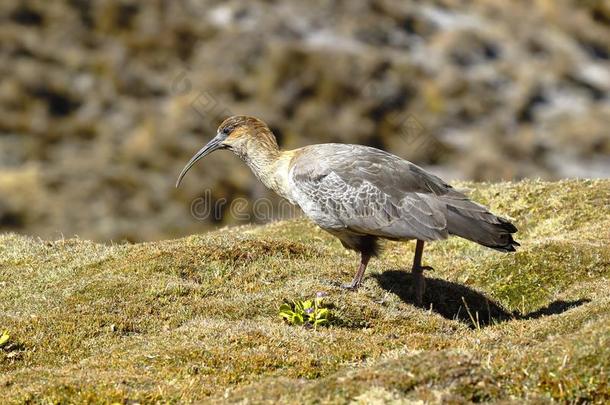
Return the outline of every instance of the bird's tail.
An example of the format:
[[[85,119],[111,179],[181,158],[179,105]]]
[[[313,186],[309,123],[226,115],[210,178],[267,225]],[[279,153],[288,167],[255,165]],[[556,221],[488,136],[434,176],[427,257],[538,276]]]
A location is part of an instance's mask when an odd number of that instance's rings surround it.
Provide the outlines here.
[[[517,233],[517,228],[509,221],[493,214],[484,207],[465,198],[463,199],[450,199],[447,203],[447,220],[448,230],[450,234],[462,237],[493,249],[504,252],[514,252],[520,244],[514,240],[512,234]]]

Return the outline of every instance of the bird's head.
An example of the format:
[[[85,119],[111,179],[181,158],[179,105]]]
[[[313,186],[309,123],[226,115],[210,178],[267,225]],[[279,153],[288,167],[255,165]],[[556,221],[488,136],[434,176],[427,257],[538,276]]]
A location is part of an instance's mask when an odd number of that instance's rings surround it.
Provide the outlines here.
[[[186,174],[195,163],[207,155],[218,149],[229,149],[242,158],[247,159],[249,155],[256,151],[267,150],[271,152],[277,152],[278,146],[274,135],[267,125],[262,121],[254,117],[248,116],[233,116],[224,120],[220,125],[217,130],[216,136],[194,155],[181,172],[176,183],[177,188]]]

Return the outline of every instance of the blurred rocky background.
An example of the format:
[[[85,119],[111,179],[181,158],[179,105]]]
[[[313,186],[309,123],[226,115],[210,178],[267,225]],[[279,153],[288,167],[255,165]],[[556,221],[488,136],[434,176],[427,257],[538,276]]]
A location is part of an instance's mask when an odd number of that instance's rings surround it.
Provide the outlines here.
[[[257,115],[269,123],[285,149],[321,142],[360,143],[380,147],[418,163],[449,180],[464,179],[497,181],[527,178],[610,177],[610,0],[466,1],[371,0],[367,1],[40,0],[1,0],[0,5],[0,231],[13,231],[53,238],[76,235],[97,240],[152,240],[199,232],[212,226],[245,221],[232,215],[198,220],[191,213],[191,205],[209,189],[213,202],[226,197],[225,215],[232,200],[269,196],[240,161],[228,152],[219,152],[200,162],[177,191],[173,182],[189,157],[213,136],[218,122],[231,113]]]

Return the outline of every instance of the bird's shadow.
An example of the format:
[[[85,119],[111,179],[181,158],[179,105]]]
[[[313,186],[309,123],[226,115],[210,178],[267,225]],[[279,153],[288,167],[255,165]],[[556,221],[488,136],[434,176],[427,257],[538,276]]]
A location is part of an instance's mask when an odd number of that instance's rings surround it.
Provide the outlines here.
[[[466,286],[439,279],[426,277],[426,288],[422,306],[435,312],[448,319],[461,321],[472,328],[480,328],[514,319],[536,319],[544,316],[562,313],[570,309],[584,304],[591,301],[586,299],[571,301],[555,301],[546,307],[525,315],[508,311],[499,304],[489,299],[479,292]],[[397,270],[390,270],[373,276],[381,288],[397,295],[403,302],[414,305],[412,286],[412,276],[410,272]]]

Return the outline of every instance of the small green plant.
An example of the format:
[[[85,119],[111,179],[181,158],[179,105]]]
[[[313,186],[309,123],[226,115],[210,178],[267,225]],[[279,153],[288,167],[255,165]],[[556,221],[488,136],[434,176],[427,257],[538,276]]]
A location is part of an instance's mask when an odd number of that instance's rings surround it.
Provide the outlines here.
[[[10,336],[8,333],[8,331],[4,331],[0,336],[0,348],[7,344],[10,338]]]
[[[307,327],[312,327],[315,329],[319,326],[329,324],[331,314],[328,308],[323,307],[322,302],[324,298],[328,295],[322,292],[318,292],[313,300],[309,300],[301,301],[297,300],[290,303],[283,303],[279,309],[279,316],[292,325],[301,325]]]

